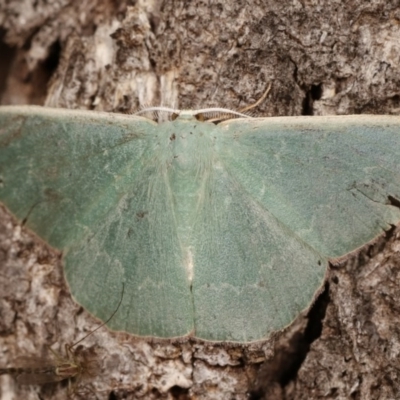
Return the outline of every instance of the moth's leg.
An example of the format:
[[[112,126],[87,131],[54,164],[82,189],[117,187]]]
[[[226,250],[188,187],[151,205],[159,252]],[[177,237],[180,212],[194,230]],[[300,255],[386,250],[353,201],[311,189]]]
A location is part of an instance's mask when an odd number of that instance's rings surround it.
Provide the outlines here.
[[[245,107],[241,109],[238,111],[242,113],[248,111],[256,107],[263,102],[269,93],[272,87],[272,84],[271,81],[267,88],[263,94],[256,102]]]

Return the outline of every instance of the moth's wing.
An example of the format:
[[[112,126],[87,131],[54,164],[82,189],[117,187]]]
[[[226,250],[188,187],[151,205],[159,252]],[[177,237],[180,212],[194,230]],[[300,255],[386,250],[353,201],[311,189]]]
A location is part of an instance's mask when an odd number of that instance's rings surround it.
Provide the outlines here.
[[[165,177],[164,155],[160,148],[159,131],[154,123],[139,117],[35,107],[0,107],[0,200],[21,220],[25,220],[27,226],[54,247],[63,250],[66,277],[74,297],[88,310],[104,320],[113,312],[121,294],[122,282],[126,282],[122,305],[109,325],[141,335],[180,336],[189,333],[193,328],[193,322],[189,283],[179,267],[181,258],[169,190]]]
[[[17,356],[12,362],[13,367],[20,369],[38,369],[36,368],[48,369],[55,365],[54,361],[51,357],[30,355],[25,355],[21,356]]]
[[[394,224],[400,222],[400,118],[394,117],[355,116],[348,117],[281,118],[234,120],[220,124],[221,131],[215,140],[216,155],[208,185],[209,201],[200,203],[201,215],[194,231],[198,233],[194,265],[203,265],[196,269],[193,285],[197,335],[204,338],[247,341],[259,339],[289,324],[298,314],[312,303],[314,295],[323,283],[328,259],[340,257],[370,241]]]
[[[53,360],[46,357],[38,357],[31,355],[33,356],[20,356],[13,360],[13,367],[2,369],[3,373],[12,375],[17,382],[21,384],[40,384],[59,381],[60,377],[56,373],[56,368]]]
[[[30,372],[28,371],[22,371],[15,375],[15,379],[19,384],[26,385],[41,385],[46,383],[59,382],[63,380],[68,379],[68,377],[62,377],[56,374],[55,366],[53,369],[46,370],[39,370]]]
[[[235,151],[223,155],[230,172],[258,202],[262,203],[280,221],[314,249],[330,258],[340,257],[366,243],[400,221],[400,117],[388,116],[359,115],[354,116],[278,118],[234,121],[227,125],[229,133],[233,133]]]

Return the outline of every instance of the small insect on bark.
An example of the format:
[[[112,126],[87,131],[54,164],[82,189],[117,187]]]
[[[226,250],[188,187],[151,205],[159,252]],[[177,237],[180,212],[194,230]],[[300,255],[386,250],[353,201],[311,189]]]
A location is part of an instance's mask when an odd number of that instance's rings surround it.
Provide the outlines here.
[[[65,345],[65,355],[60,354],[50,348],[52,355],[50,359],[46,358],[24,357],[20,358],[21,366],[19,367],[0,368],[0,375],[8,374],[13,376],[19,384],[28,385],[39,385],[47,383],[54,383],[69,380],[68,387],[68,396],[76,393],[77,384],[84,377],[91,377],[95,376],[99,368],[98,361],[91,359],[83,354],[77,354],[76,346],[110,321],[117,312],[122,302],[124,291],[124,285],[123,283],[120,300],[117,307],[108,319],[75,343]]]

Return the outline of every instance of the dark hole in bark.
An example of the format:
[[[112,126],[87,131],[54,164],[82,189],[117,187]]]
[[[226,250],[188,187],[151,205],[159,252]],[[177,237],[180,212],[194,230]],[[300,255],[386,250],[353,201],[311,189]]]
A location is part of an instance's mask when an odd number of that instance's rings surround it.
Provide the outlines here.
[[[5,33],[4,29],[0,29],[0,55],[1,53],[0,62],[0,104],[2,104],[1,99],[2,99],[6,84],[9,73],[10,68],[15,55],[15,49],[9,46],[3,41]]]
[[[181,387],[179,386],[173,386],[170,390],[170,392],[172,396],[173,399],[180,400],[189,400],[189,390]]]
[[[276,392],[277,387],[284,387],[295,378],[309,351],[311,343],[315,341],[321,334],[322,330],[322,322],[325,316],[327,306],[329,302],[329,285],[327,282],[323,291],[319,296],[310,310],[308,314],[308,323],[304,332],[295,334],[290,340],[287,346],[277,349],[275,357],[265,363],[261,367],[256,381],[253,388],[250,391],[250,400],[259,400],[272,398]]]
[[[302,115],[313,115],[313,104],[315,100],[319,100],[321,98],[322,94],[322,85],[320,84],[318,85],[311,85],[311,89],[307,92],[305,97],[303,101],[303,108]]]
[[[48,83],[53,75],[58,66],[59,61],[60,57],[61,49],[60,43],[57,41],[52,44],[49,50],[48,57],[37,65],[36,69],[32,72],[31,81],[34,88],[35,97],[31,103],[36,104],[43,104],[44,99],[46,98],[47,90]]]

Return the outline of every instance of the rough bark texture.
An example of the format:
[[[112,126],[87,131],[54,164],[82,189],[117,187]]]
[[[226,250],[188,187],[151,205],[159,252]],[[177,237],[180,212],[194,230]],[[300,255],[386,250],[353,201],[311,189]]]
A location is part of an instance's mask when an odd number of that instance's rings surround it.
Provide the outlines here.
[[[57,0],[0,0],[0,88],[1,104],[32,104],[111,111],[130,111],[142,106],[162,104],[182,108],[217,106],[237,109],[255,102],[272,81],[270,96],[254,111],[257,116],[377,113],[398,113],[400,100],[400,8],[397,0],[303,1],[212,0],[206,1],[151,1]],[[325,289],[307,316],[301,315],[294,325],[268,342],[246,346],[214,346],[193,341],[172,344],[147,342],[101,329],[80,344],[81,353],[100,360],[102,367],[95,376],[79,384],[74,396],[78,398],[121,399],[322,399],[395,399],[400,397],[400,345],[399,318],[400,231],[395,228],[340,265],[331,267]],[[96,321],[73,302],[64,281],[59,256],[18,225],[5,210],[0,209],[0,366],[15,364],[21,355],[45,356],[50,345],[61,351],[61,344],[74,342],[96,326]],[[67,387],[61,384],[32,387],[20,387],[8,375],[0,378],[0,399],[66,399]]]

